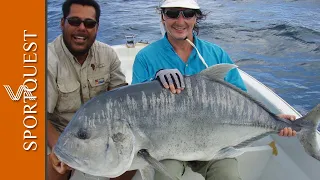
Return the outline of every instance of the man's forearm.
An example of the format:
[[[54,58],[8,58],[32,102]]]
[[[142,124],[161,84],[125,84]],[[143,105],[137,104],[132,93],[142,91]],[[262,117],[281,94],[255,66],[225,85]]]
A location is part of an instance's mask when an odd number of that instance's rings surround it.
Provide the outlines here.
[[[58,139],[60,135],[60,134],[54,127],[51,123],[49,119],[48,121],[47,132],[47,138],[48,146],[52,149],[58,140]]]

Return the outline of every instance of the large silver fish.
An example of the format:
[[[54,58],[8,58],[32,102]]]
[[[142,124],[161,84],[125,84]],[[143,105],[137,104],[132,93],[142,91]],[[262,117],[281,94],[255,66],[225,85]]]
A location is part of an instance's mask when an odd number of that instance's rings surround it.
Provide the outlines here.
[[[320,119],[320,104],[305,116],[292,122],[278,117],[246,93],[223,80],[227,72],[237,66],[229,64],[219,64],[203,71],[197,75],[185,77],[186,88],[179,94],[173,94],[168,90],[163,88],[159,82],[155,81],[128,86],[104,93],[90,100],[79,109],[60,137],[54,151],[60,160],[73,168],[95,176],[116,177],[128,170],[142,169],[149,164],[142,156],[138,156],[138,152],[143,148],[149,153],[153,160],[174,159],[185,161],[191,161],[198,160],[205,161],[217,158],[234,157],[242,153],[241,148],[246,146],[253,141],[273,133],[278,133],[281,128],[290,127],[298,132],[297,135],[306,152],[311,156],[320,161],[320,136],[317,130]]]

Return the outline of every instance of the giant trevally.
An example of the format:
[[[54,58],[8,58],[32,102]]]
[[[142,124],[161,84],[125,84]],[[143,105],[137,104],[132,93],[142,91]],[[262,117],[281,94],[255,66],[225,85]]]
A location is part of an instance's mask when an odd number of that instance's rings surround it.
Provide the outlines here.
[[[218,158],[234,157],[241,153],[241,148],[246,146],[253,141],[273,133],[278,133],[281,128],[290,127],[297,131],[297,137],[309,155],[320,161],[320,135],[317,131],[320,119],[320,104],[303,117],[292,122],[278,117],[259,102],[243,91],[223,80],[227,72],[237,66],[229,64],[219,64],[205,70],[196,75],[184,77],[186,88],[179,94],[173,94],[162,86],[158,81],[153,81],[119,88],[99,95],[84,104],[78,111],[60,136],[54,150],[58,158],[71,167],[93,176],[116,177],[129,170],[142,169],[148,165],[151,161],[138,155],[143,149],[152,160],[159,161],[165,159],[174,159],[184,161],[193,161],[197,160],[206,161]]]

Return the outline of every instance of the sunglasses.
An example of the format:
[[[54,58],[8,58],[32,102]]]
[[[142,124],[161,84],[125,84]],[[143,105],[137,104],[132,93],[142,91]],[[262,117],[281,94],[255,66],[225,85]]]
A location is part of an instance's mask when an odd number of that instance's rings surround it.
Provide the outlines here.
[[[80,18],[76,17],[68,17],[70,18],[66,18],[66,19],[71,26],[80,26],[81,24],[82,23],[83,23],[85,27],[90,29],[95,27],[97,23],[96,21],[92,19],[88,19],[82,20]]]
[[[181,10],[177,10],[171,9],[173,10],[165,10],[164,13],[167,17],[175,19],[179,18],[179,17],[182,12],[183,17],[188,19],[193,17],[197,14],[196,13],[194,10],[190,9]]]

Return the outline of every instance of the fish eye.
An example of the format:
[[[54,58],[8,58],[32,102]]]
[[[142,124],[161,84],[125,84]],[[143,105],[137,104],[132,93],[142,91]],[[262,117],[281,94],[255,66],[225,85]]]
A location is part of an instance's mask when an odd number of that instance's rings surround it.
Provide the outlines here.
[[[77,133],[77,137],[80,139],[84,140],[89,138],[89,135],[87,130],[88,129],[80,128]]]

